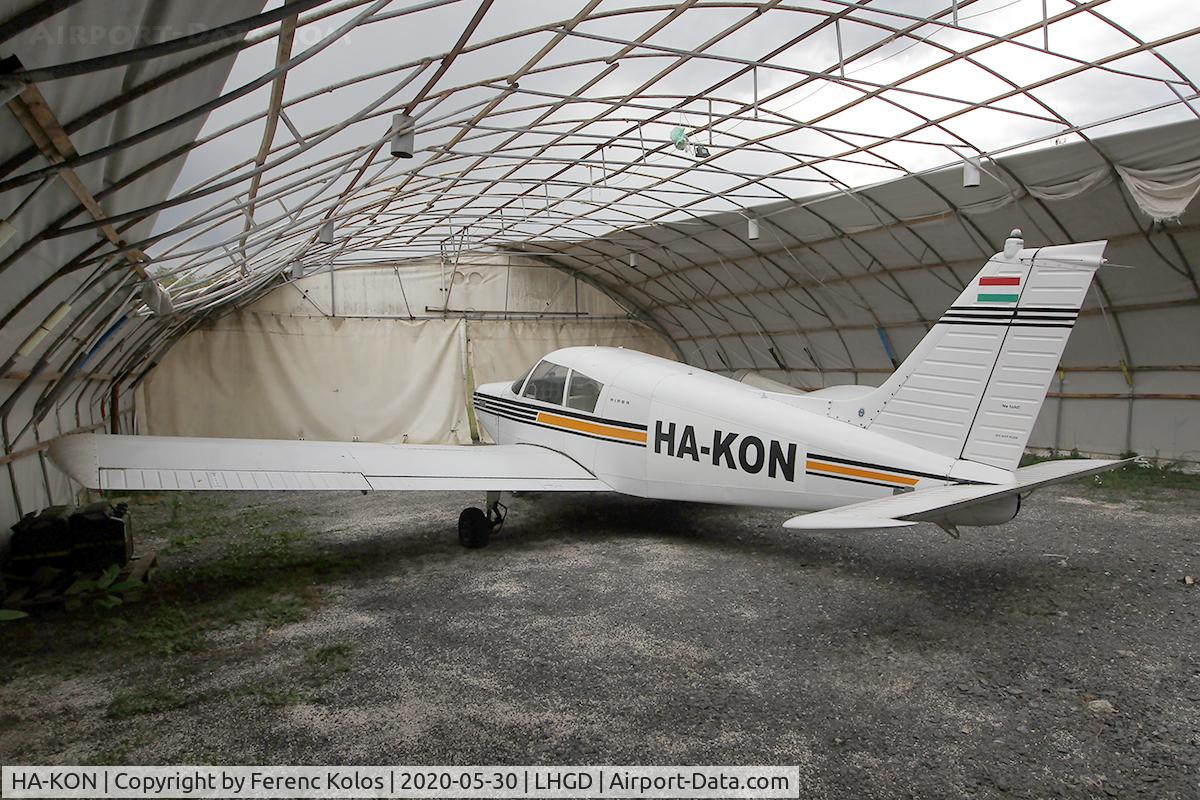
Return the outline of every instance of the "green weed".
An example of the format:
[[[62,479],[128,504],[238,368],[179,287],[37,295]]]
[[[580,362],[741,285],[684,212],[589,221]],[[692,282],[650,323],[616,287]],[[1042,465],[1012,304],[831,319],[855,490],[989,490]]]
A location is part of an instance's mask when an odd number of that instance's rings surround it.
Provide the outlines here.
[[[140,693],[117,693],[111,700],[106,710],[106,716],[111,719],[123,719],[146,714],[158,713],[172,710],[193,704],[199,700],[199,696],[183,695],[169,690],[159,689],[153,689]]]
[[[349,672],[353,649],[352,645],[345,643],[336,643],[312,650],[306,656],[307,663],[317,669],[335,672]]]
[[[244,688],[244,693],[256,698],[267,707],[278,708],[314,702],[314,698],[307,694],[294,689],[273,689],[257,684],[251,684]]]
[[[1200,490],[1200,473],[1183,472],[1181,463],[1154,459],[1139,460],[1109,471],[1077,479],[1073,483],[1095,490],[1123,493],[1169,489],[1188,490]],[[1064,460],[1085,458],[1076,449],[1069,453],[1052,456],[1025,455],[1021,462],[1021,467],[1052,460]],[[1119,458],[1133,458],[1137,453],[1124,453]]]

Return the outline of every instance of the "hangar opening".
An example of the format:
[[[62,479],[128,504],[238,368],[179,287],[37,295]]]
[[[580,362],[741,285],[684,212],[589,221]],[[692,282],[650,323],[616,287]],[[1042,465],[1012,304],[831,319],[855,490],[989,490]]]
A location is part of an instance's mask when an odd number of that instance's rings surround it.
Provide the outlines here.
[[[1200,459],[1200,25],[1190,0],[573,0],[543,4],[503,0],[10,0],[0,8],[0,548],[8,547],[0,627],[0,761],[180,763],[504,763],[777,763],[813,765],[796,787],[814,796],[976,794],[1127,794],[1147,784],[1184,797],[1194,784],[1190,707],[1195,693],[1196,469]]]

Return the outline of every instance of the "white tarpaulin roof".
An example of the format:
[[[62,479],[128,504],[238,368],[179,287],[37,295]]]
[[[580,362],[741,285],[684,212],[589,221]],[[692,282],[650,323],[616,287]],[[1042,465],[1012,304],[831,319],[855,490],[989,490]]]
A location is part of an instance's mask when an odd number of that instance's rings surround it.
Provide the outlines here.
[[[1108,239],[1107,258],[1116,264],[1101,271],[1065,354],[1060,374],[1032,445],[1117,453],[1129,450],[1195,460],[1200,456],[1200,311],[1196,264],[1200,257],[1200,208],[1171,207],[1176,221],[1156,224],[1142,208],[1194,192],[1200,177],[1200,122],[1192,121],[1087,142],[1061,145],[989,162],[981,187],[964,188],[959,167],[814,199],[782,202],[754,209],[760,238],[751,241],[747,217],[736,213],[624,231],[595,240],[547,247],[558,262],[618,288],[665,329],[689,362],[726,374],[748,369],[806,389],[849,383],[880,383],[908,353],[1014,227],[1021,227],[1029,246]],[[1059,399],[1070,424],[1057,417]]]
[[[65,485],[42,458],[44,443],[61,432],[100,424],[169,346],[204,320],[256,299],[298,275],[348,265],[485,250],[531,254],[605,288],[635,316],[664,332],[689,359],[716,369],[775,368],[778,377],[809,386],[843,380],[874,380],[906,351],[963,276],[1017,224],[1032,244],[1110,237],[1114,259],[1137,265],[1138,272],[1110,272],[1072,347],[1062,394],[1074,395],[1052,437],[1088,450],[1141,449],[1196,457],[1200,434],[1188,420],[1196,392],[1194,212],[1186,210],[1198,187],[1194,130],[1172,126],[1199,118],[1200,24],[1190,0],[815,0],[808,2],[569,0],[549,4],[502,0],[292,0],[288,2],[17,0],[0,9],[0,89],[9,111],[0,118],[0,210],[8,237],[0,246],[0,419],[8,480],[0,480],[0,506],[30,508]],[[398,114],[411,118],[413,159],[391,157]],[[982,167],[980,187],[962,189],[963,161]],[[750,215],[759,217],[760,237],[746,236]]]

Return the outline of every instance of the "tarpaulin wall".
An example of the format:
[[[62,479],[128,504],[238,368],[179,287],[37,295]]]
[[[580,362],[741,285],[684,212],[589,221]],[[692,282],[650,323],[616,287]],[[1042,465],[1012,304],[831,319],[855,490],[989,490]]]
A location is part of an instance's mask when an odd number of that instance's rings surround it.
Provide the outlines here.
[[[480,259],[448,270],[437,264],[371,267],[307,278],[279,290],[243,310],[208,323],[187,335],[167,353],[138,391],[139,432],[160,435],[463,444],[472,440],[467,404],[474,385],[517,377],[549,351],[574,344],[622,346],[671,357],[672,349],[662,337],[637,322],[621,318],[622,310],[602,294],[557,270]],[[475,310],[455,316],[429,317],[425,307],[444,307],[444,287],[453,301]],[[331,288],[340,313],[355,313],[350,317],[328,315]],[[516,319],[484,319],[480,314],[518,315]],[[416,308],[421,318],[396,318]],[[538,320],[519,317],[535,313],[549,315]]]

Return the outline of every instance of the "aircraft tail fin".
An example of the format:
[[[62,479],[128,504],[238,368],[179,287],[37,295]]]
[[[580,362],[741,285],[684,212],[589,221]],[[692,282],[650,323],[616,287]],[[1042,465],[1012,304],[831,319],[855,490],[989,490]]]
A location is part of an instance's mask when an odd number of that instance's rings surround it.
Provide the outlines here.
[[[1018,464],[1092,280],[1103,260],[1104,241],[1026,249],[1016,229],[1003,250],[989,261],[892,376],[881,387],[864,396],[831,403],[830,415],[942,455],[979,462],[1012,471]]]

